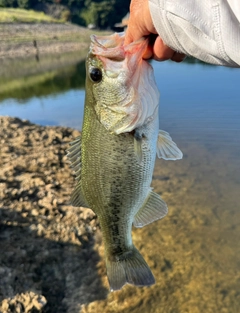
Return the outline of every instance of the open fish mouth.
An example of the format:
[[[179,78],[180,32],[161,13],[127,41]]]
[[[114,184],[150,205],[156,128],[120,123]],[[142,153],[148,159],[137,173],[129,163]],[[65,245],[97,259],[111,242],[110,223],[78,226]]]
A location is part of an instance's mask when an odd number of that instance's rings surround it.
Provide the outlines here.
[[[148,39],[144,38],[130,44],[124,46],[124,33],[116,33],[109,36],[100,36],[92,35],[89,56],[89,66],[90,70],[97,66],[101,71],[103,77],[101,81],[93,85],[93,90],[95,96],[96,104],[95,109],[99,120],[107,130],[113,133],[118,134],[129,132],[145,124],[148,120],[152,120],[157,113],[157,109],[159,102],[159,94],[154,77],[152,67],[147,61],[143,60],[143,56],[148,44]]]

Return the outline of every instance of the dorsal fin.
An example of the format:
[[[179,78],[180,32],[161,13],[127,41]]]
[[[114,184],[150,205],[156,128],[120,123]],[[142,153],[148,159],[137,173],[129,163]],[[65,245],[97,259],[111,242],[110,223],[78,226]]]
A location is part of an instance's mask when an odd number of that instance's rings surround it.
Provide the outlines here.
[[[71,196],[71,203],[73,206],[80,207],[88,207],[84,198],[82,194],[81,187],[81,137],[79,136],[72,142],[70,144],[71,148],[67,149],[67,156],[70,162],[71,162],[71,166],[76,176],[77,183]]]
[[[70,145],[71,147],[67,149],[67,156],[70,162],[71,162],[71,166],[76,176],[76,179],[80,178],[81,164],[81,138],[79,135],[74,141],[70,143]]]

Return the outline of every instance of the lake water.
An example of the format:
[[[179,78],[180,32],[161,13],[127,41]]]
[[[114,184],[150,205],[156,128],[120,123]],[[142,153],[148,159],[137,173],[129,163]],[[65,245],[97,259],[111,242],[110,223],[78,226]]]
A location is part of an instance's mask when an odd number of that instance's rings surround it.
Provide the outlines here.
[[[160,99],[160,127],[165,128],[181,137],[184,140],[199,140],[203,139],[214,144],[217,142],[221,145],[234,145],[239,143],[240,126],[239,122],[240,118],[240,73],[239,69],[232,69],[221,67],[208,66],[201,63],[184,63],[176,64],[173,62],[152,62],[154,69],[157,84],[161,94]],[[48,86],[48,94],[39,97],[38,86],[29,90],[26,85],[26,91],[23,96],[16,92],[9,92],[0,103],[0,115],[18,116],[23,119],[28,119],[35,123],[43,125],[57,125],[68,126],[81,129],[85,94],[82,79],[79,85],[73,80],[76,76],[72,75],[72,81],[68,82],[61,93],[61,86],[67,78],[62,70],[57,74],[44,84]],[[76,66],[77,76],[85,76],[83,62],[80,62],[81,66]]]
[[[160,91],[160,128],[169,132],[185,155],[182,161],[172,162],[157,161],[153,179],[155,191],[161,193],[169,206],[169,216],[161,222],[134,232],[134,240],[140,249],[149,251],[151,263],[155,269],[154,273],[159,284],[145,295],[151,304],[152,312],[180,313],[185,312],[240,313],[240,160],[240,70],[210,66],[196,62],[185,62],[178,64],[171,62],[152,62],[158,87]],[[83,62],[79,62],[71,71],[63,69],[35,86],[23,85],[21,91],[12,89],[4,94],[0,103],[0,114],[18,117],[42,125],[61,125],[81,129],[85,94],[83,85],[84,69]],[[159,262],[166,264],[159,271]],[[151,239],[143,244],[141,238]],[[137,312],[151,312],[146,309]],[[115,302],[113,295],[110,300]]]

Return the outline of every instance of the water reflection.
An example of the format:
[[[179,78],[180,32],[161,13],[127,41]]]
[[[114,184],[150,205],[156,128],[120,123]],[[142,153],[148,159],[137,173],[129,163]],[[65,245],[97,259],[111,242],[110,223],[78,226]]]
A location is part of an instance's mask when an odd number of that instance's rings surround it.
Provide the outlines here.
[[[27,99],[28,100],[34,97],[41,97],[63,93],[71,89],[83,89],[85,81],[85,61],[83,60],[76,64],[69,66],[64,67],[63,69],[50,71],[34,75],[25,76],[17,79],[21,81],[22,85],[18,86],[14,77],[9,79],[7,86],[3,90],[3,85],[0,91],[0,100],[5,100],[10,98],[17,99],[16,103],[21,104],[25,104]]]
[[[78,62],[78,58],[70,65],[60,66],[60,68],[42,72],[37,70],[33,73],[28,74],[22,70],[22,77],[19,71],[13,72],[5,78],[5,84],[0,86],[0,115],[18,116],[23,119],[27,119],[35,123],[43,125],[58,125],[69,126],[80,129],[81,128],[84,98],[85,70],[85,62],[83,58]],[[5,74],[9,72],[7,67]],[[21,64],[25,68],[25,63]],[[39,64],[32,63],[36,66]],[[16,66],[20,66],[18,62]]]

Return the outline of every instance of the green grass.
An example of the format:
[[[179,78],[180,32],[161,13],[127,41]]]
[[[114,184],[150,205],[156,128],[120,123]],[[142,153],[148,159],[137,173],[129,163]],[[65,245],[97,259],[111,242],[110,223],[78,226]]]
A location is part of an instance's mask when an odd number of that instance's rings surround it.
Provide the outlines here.
[[[0,8],[0,23],[17,23],[15,22],[24,23],[43,23],[41,22],[50,23],[56,23],[63,22],[63,21],[55,19],[47,15],[42,12],[38,12],[31,10],[27,10],[16,8],[18,9],[8,8]]]

